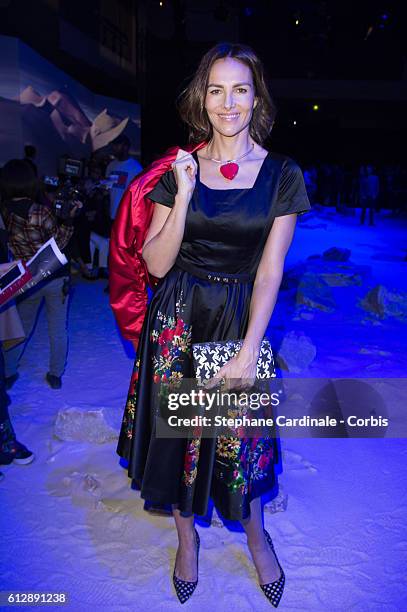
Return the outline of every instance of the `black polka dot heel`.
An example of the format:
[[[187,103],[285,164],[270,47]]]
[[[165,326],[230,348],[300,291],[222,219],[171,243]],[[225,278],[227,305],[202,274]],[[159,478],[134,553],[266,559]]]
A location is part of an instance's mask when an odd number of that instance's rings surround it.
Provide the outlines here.
[[[175,566],[174,568],[173,579],[173,583],[179,600],[182,604],[186,602],[192,595],[198,583],[198,577],[196,581],[185,581],[178,578],[175,574]],[[198,572],[198,565],[199,553],[200,541],[199,534],[195,528],[196,543],[197,547],[197,574]]]
[[[264,593],[267,598],[274,607],[278,606],[283,593],[285,582],[285,575],[283,570],[279,562],[273,546],[272,540],[268,532],[265,529],[264,532],[267,542],[270,546],[274,553],[279,567],[281,572],[280,577],[276,580],[270,583],[261,585],[260,586]]]

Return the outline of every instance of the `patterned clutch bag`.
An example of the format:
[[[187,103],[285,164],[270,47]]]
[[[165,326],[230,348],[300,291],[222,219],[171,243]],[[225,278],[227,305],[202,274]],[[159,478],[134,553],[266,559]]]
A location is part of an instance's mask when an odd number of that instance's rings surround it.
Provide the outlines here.
[[[243,343],[243,340],[232,340],[228,341],[220,341],[192,344],[194,370],[198,385],[204,381],[214,376],[223,365],[238,353]],[[263,339],[260,350],[257,366],[256,379],[263,379],[276,377],[274,365],[274,360],[271,346],[269,340]]]

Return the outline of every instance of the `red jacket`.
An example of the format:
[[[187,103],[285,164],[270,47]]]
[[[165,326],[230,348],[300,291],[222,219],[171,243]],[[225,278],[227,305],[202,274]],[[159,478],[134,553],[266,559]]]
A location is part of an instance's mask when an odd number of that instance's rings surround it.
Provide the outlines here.
[[[119,327],[124,338],[131,340],[137,347],[147,307],[147,285],[154,288],[159,280],[149,275],[145,262],[142,257],[142,249],[153,214],[153,202],[145,195],[152,190],[162,175],[170,169],[180,147],[171,147],[160,159],[156,160],[145,169],[130,183],[121,200],[111,233],[109,261],[109,281],[110,303]],[[197,145],[182,147],[189,152],[193,152],[204,146],[205,142],[201,142]]]

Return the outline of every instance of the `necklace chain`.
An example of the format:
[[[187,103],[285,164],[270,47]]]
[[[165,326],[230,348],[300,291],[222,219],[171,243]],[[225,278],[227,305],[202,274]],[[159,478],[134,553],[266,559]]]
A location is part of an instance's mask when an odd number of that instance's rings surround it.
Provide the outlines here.
[[[252,143],[251,148],[246,152],[244,154],[237,158],[224,161],[213,158],[207,158],[209,157],[200,156],[204,159],[206,159],[212,161],[216,163],[224,164],[231,163],[235,163],[239,161],[245,157],[250,153],[251,153],[254,147],[254,143]]]

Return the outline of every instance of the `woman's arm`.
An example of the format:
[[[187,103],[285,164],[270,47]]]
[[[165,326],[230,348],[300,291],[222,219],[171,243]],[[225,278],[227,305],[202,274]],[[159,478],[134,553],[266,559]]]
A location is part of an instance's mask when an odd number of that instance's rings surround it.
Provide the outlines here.
[[[297,213],[276,217],[267,240],[257,272],[252,294],[250,306],[249,321],[247,331],[240,354],[245,355],[258,355],[263,337],[276,303],[283,275],[285,258],[294,235]]]
[[[178,254],[184,233],[186,215],[188,207],[189,200],[181,195],[177,194],[172,210],[160,203],[155,203],[153,217],[143,245],[142,256],[147,266],[148,272],[155,277],[160,278],[164,276],[172,267]]]
[[[76,205],[71,209],[70,218],[63,221],[59,224],[57,218],[49,207],[41,204],[30,208],[29,221],[26,233],[35,249],[37,250],[53,236],[59,248],[63,251],[67,245],[73,234],[74,230],[73,221],[73,217],[76,211],[79,206]]]
[[[152,220],[143,245],[142,256],[146,263],[148,272],[158,278],[163,277],[172,267],[178,254],[184,234],[186,216],[190,200],[195,187],[197,165],[192,155],[180,149],[173,165],[174,173],[177,185],[177,192],[172,210],[156,202]]]
[[[218,380],[223,377],[235,380],[243,381],[242,386],[253,383],[256,376],[256,370],[261,344],[276,302],[283,274],[285,258],[293,238],[296,222],[297,214],[293,213],[275,218],[263,251],[262,257],[257,271],[250,304],[248,328],[241,348],[238,354],[230,360],[219,370],[210,383],[205,385],[208,389],[216,385]],[[239,383],[235,383],[232,388],[239,388]]]

